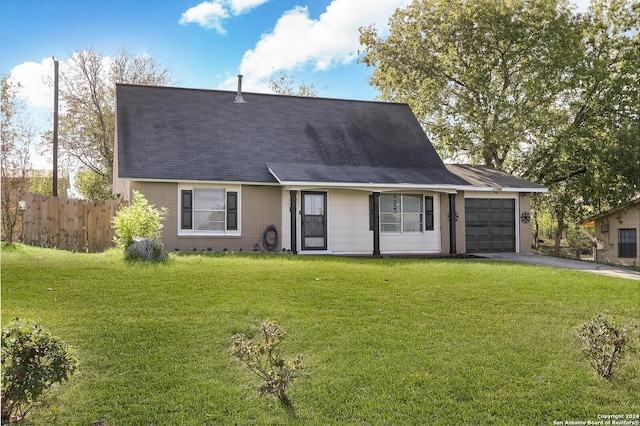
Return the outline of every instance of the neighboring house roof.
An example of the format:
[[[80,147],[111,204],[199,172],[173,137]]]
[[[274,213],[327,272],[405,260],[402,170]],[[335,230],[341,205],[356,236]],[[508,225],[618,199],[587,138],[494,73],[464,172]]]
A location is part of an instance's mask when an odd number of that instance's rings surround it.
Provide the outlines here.
[[[118,84],[117,89],[117,124],[118,178],[144,180],[218,181],[266,183],[317,182],[373,184],[377,183],[456,186],[468,186],[467,182],[447,170],[408,105],[404,104],[248,93],[242,93],[245,103],[234,103],[236,92],[130,85]]]
[[[594,222],[598,220],[606,217],[613,214],[617,214],[630,208],[636,205],[640,205],[640,198],[638,198],[633,200],[628,203],[609,210],[587,219],[583,221],[582,225],[593,225]]]
[[[524,192],[544,192],[548,189],[541,185],[499,170],[489,166],[458,164],[446,164],[446,168],[450,171],[466,181],[478,190],[482,189],[496,191],[506,190]]]

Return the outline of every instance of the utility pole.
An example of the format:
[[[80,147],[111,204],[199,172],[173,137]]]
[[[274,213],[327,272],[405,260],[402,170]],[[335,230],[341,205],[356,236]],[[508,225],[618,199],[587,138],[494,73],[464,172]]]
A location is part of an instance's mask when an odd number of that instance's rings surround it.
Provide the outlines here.
[[[54,66],[54,111],[53,146],[53,196],[56,197],[58,196],[58,82],[59,66],[59,62],[53,56]]]

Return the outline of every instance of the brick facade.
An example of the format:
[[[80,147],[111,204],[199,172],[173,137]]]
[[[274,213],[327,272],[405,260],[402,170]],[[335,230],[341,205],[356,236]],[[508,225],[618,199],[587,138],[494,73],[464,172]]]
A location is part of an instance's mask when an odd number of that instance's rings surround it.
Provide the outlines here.
[[[163,223],[163,228],[161,238],[167,250],[171,252],[177,249],[181,251],[221,251],[225,249],[232,251],[252,251],[261,238],[266,228],[270,225],[275,225],[278,232],[278,251],[281,247],[282,226],[281,197],[281,188],[274,186],[243,185],[241,191],[241,236],[178,236],[178,183],[144,182],[137,181],[131,183],[131,191],[136,190],[143,194],[147,200],[158,208],[166,206],[168,213]]]

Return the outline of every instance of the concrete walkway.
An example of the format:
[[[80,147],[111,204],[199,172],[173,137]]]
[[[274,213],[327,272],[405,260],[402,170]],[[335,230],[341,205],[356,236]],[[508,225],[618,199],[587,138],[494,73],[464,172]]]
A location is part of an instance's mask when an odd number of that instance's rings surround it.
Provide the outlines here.
[[[480,258],[523,263],[577,270],[621,278],[640,280],[640,272],[633,271],[625,268],[585,261],[567,259],[535,254],[505,253],[480,253],[473,255]]]

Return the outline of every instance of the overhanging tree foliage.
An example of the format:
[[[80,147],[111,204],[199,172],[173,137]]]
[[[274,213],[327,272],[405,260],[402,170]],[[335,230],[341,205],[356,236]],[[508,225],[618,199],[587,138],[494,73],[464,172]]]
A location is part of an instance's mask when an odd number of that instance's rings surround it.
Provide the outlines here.
[[[558,238],[566,221],[578,221],[586,216],[626,203],[640,194],[640,34],[640,3],[621,0],[593,1],[590,11],[583,19],[583,43],[580,61],[572,71],[572,85],[567,91],[565,100],[555,113],[562,118],[553,134],[546,138],[540,137],[536,145],[523,160],[522,174],[548,186],[550,190],[545,200],[559,222]]]
[[[551,0],[536,1],[452,0],[416,0],[406,8],[397,10],[390,20],[390,35],[385,39],[380,38],[375,27],[361,28],[361,43],[366,47],[362,62],[375,68],[370,83],[380,90],[382,99],[408,103],[433,137],[436,148],[447,157],[464,159],[500,168],[513,168],[520,149],[531,144],[532,132],[544,131],[552,118],[547,114],[568,84],[570,76],[564,71],[574,63],[580,40],[579,28],[566,2]]]
[[[375,68],[370,83],[380,90],[382,99],[407,102],[424,125],[442,155],[449,158],[494,166],[540,182],[551,189],[545,200],[558,221],[561,234],[565,220],[576,220],[627,201],[640,193],[639,91],[639,43],[640,3],[630,0],[595,0],[586,15],[574,14],[567,0],[517,0],[506,2],[490,0],[415,0],[410,6],[397,10],[390,20],[390,34],[383,39],[374,27],[361,28],[361,42],[365,48],[361,61]]]
[[[115,83],[123,83],[153,85],[166,85],[169,81],[169,71],[160,66],[156,60],[149,56],[143,55],[137,56],[125,51],[115,58],[106,57],[92,50],[76,51],[62,69],[60,75],[60,96],[62,107],[60,117],[60,139],[61,147],[67,155],[79,163],[82,167],[95,173],[106,182],[111,182],[113,165],[113,148],[115,125]]]
[[[282,73],[281,73],[278,78],[273,78],[266,80],[272,93],[282,95],[309,97],[317,97],[317,92],[316,88],[313,83],[307,84],[303,82],[295,89],[295,77]]]
[[[1,219],[2,239],[8,243],[12,243],[16,234],[20,232],[21,223],[19,205],[19,201],[28,188],[32,174],[30,156],[30,147],[34,138],[34,131],[23,115],[24,106],[17,99],[17,93],[20,87],[19,83],[12,82],[8,77],[3,77],[1,81],[1,110],[0,131],[1,151],[0,155],[1,195]]]
[[[77,173],[75,187],[83,198],[89,200],[107,200],[115,197],[110,190],[110,187],[112,180],[91,170],[81,170]]]

